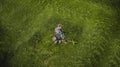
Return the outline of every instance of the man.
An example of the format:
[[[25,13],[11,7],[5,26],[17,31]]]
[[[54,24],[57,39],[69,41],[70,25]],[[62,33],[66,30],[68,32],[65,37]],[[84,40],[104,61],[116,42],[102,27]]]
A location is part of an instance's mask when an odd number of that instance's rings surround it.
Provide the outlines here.
[[[55,36],[56,40],[55,41],[56,44],[61,43],[62,40],[64,40],[64,37],[62,29],[62,24],[58,24],[56,28],[55,29]]]

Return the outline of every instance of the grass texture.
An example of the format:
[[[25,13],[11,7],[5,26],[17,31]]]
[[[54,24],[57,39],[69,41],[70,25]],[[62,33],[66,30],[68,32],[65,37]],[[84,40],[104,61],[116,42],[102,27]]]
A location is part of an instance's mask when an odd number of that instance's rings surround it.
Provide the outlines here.
[[[118,0],[0,0],[0,67],[120,67],[120,1]],[[59,23],[63,24],[63,28],[66,33],[65,32],[66,38],[70,41],[72,41],[66,44],[56,45],[52,42],[52,37],[54,34],[54,29],[58,23]],[[75,45],[74,42],[78,42]]]

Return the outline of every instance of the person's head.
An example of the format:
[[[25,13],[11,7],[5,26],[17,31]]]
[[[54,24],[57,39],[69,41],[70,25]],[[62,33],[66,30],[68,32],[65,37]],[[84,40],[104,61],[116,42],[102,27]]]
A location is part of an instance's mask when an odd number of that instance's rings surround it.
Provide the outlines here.
[[[58,24],[57,26],[60,30],[62,28],[62,24]]]

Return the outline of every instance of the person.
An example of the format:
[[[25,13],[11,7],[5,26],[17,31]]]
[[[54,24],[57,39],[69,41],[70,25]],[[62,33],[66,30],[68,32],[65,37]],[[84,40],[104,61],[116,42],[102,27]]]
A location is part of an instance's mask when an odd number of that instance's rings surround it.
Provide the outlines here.
[[[58,24],[56,28],[55,29],[55,39],[56,37],[55,42],[57,44],[61,43],[62,40],[64,40],[64,36],[62,28],[62,24]]]

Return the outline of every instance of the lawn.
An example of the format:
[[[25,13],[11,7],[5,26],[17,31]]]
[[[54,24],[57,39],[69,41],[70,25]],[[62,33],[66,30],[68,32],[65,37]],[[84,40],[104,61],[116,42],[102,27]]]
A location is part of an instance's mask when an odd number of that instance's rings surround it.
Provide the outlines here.
[[[120,1],[118,0],[0,0],[0,67],[120,67],[120,15]],[[56,26],[59,23],[63,24],[63,30],[65,31],[65,35],[69,43],[65,44],[61,44],[57,45],[53,43],[52,38],[54,35],[54,30]],[[77,44],[73,43],[77,41]]]

